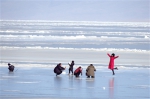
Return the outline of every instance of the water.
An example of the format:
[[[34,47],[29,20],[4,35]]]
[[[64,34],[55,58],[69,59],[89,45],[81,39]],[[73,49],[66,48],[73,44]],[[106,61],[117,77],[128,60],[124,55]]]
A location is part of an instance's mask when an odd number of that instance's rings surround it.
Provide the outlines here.
[[[0,46],[1,50],[0,54],[1,62],[6,64],[9,62],[17,64],[21,63],[23,65],[24,63],[28,65],[31,64],[46,64],[55,65],[60,62],[65,63],[65,65],[72,60],[76,60],[76,64],[84,66],[92,63],[98,66],[108,66],[108,58],[106,54],[108,52],[114,52],[122,57],[118,59],[118,66],[145,66],[145,67],[149,66],[149,44],[150,30],[149,32],[150,24],[147,22],[106,22],[74,21],[51,21],[17,20],[0,20]],[[103,51],[105,52],[98,52]]]
[[[0,67],[0,98],[5,99],[36,98],[40,99],[45,99],[49,98],[54,99],[120,99],[150,99],[149,92],[150,88],[149,83],[149,72],[150,74],[149,65],[149,42],[150,32],[149,30],[150,26],[148,22],[103,22],[70,22],[62,21],[64,22],[56,21],[27,21],[12,20],[14,21],[2,20],[0,26],[0,58],[1,62]],[[74,69],[78,67],[78,66],[82,66],[83,70],[83,76],[79,78],[75,78],[74,76],[67,76],[69,65],[68,67],[68,63],[74,59],[75,63]],[[109,58],[106,53],[111,53],[113,52],[120,57],[115,60],[115,65],[120,69],[115,72],[115,76],[112,75],[112,71],[108,69]],[[85,71],[87,67],[91,63],[96,67],[95,79],[87,79],[85,75]],[[62,63],[62,66],[66,67],[65,73],[57,77],[53,72],[53,68],[59,63]],[[7,63],[9,62],[15,66],[15,69],[13,73],[8,72]]]
[[[64,21],[31,21],[27,20],[23,21],[15,20],[11,21],[5,20],[1,20],[0,23],[0,28],[1,26],[0,32],[0,36],[1,40],[0,45],[2,47],[22,47],[31,48],[29,47],[38,48],[62,48],[85,49],[91,49],[100,50],[105,49],[128,50],[132,51],[136,50],[149,51],[149,47],[150,25],[148,22],[91,22],[85,21],[81,22],[75,21],[70,22]]]

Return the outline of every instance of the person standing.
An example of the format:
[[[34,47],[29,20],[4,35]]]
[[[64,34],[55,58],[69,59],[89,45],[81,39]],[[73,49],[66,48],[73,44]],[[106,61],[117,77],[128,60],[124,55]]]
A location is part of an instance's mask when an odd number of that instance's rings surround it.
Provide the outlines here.
[[[57,65],[54,69],[54,73],[56,73],[56,76],[61,74],[63,70],[65,70],[66,67],[62,67],[62,64],[61,63],[57,64]]]
[[[79,67],[74,71],[74,75],[77,77],[79,77],[80,73],[82,77],[82,70],[81,66]]]
[[[15,67],[16,66],[14,66],[9,63],[8,64],[8,68],[10,72],[13,72]]]
[[[70,66],[69,68],[69,72],[68,76],[69,75],[71,71],[73,76],[73,67],[75,64],[73,60],[70,65],[69,62],[68,65]]]
[[[95,72],[96,70],[94,66],[92,65],[94,64],[90,64],[87,68],[86,70],[86,74],[87,78],[90,78],[91,75],[91,78],[95,78]]]
[[[114,66],[114,60],[120,56],[115,56],[115,54],[113,52],[111,55],[108,53],[106,54],[110,57],[109,66],[108,64],[108,69],[111,69],[113,74],[113,76],[114,74],[115,76],[114,69],[118,70],[117,66],[115,69]]]

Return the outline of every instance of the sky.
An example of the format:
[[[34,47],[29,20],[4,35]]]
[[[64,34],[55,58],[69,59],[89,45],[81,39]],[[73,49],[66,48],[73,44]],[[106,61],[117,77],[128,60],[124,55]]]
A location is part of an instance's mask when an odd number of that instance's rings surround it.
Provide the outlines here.
[[[3,20],[41,20],[60,21],[93,21],[112,22],[149,22],[150,20],[150,0],[0,0],[0,19]]]

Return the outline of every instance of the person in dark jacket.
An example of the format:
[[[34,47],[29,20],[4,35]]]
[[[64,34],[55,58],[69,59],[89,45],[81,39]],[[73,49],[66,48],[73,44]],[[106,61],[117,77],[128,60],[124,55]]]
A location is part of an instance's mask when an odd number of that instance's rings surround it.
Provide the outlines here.
[[[114,60],[120,56],[115,56],[115,54],[113,52],[111,55],[108,53],[106,54],[110,57],[109,66],[108,64],[108,69],[112,70],[113,75],[115,75],[114,70],[114,69],[118,70],[118,68],[116,68],[118,67],[114,68]]]
[[[73,60],[70,65],[69,62],[68,65],[70,66],[69,68],[69,72],[68,76],[69,75],[71,71],[73,76],[73,67],[75,63],[74,62]]]
[[[16,66],[14,66],[9,63],[8,64],[8,68],[10,72],[13,72],[15,67]]]
[[[79,77],[80,73],[82,77],[82,70],[81,66],[79,67],[74,71],[74,75],[77,77]]]
[[[90,78],[91,75],[91,78],[95,78],[95,75],[94,71],[96,71],[95,66],[94,68],[93,64],[91,64],[87,67],[86,71],[86,74],[87,78]]]
[[[61,66],[63,64],[59,63],[54,69],[54,73],[56,73],[56,76],[61,74],[64,69],[65,71],[65,68]]]

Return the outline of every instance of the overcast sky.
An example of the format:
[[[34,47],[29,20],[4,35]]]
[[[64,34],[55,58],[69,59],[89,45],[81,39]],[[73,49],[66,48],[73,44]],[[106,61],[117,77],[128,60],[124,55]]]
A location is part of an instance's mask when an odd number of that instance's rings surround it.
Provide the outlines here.
[[[0,19],[5,20],[41,20],[60,21],[105,21],[103,22],[109,21],[113,22],[118,21],[122,22],[125,21],[146,21],[146,22],[150,21],[150,0],[0,0]]]

